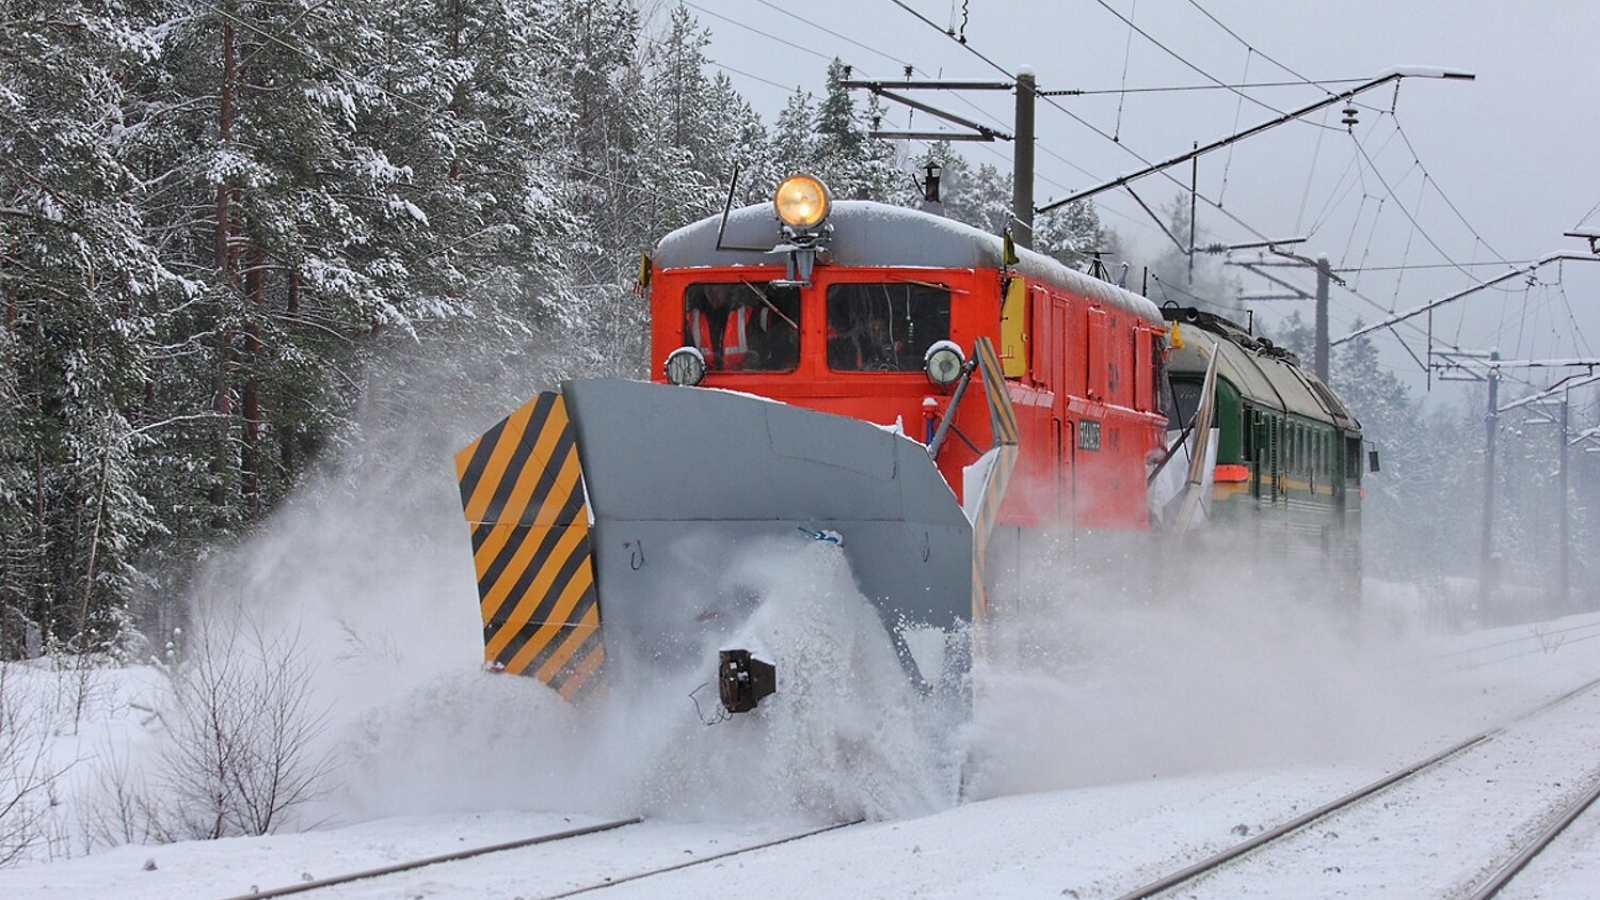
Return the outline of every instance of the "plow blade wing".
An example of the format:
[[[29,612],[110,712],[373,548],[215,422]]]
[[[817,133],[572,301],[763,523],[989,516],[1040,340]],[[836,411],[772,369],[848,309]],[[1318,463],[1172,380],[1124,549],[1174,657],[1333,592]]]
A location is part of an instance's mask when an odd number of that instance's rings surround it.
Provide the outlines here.
[[[544,403],[563,429],[555,438],[509,419],[495,429],[520,432],[526,452],[505,451],[500,480],[528,486],[522,493],[546,497],[541,511],[567,497],[557,513],[507,515],[530,506],[509,502],[492,522],[490,505],[470,499],[466,474],[462,478],[463,503],[478,547],[480,532],[524,529],[535,546],[495,570],[488,553],[476,555],[489,660],[545,681],[570,696],[574,677],[586,691],[600,681],[599,661],[606,683],[646,680],[663,668],[715,667],[718,638],[731,634],[760,603],[759,588],[739,582],[740,561],[751,547],[798,548],[811,536],[840,541],[862,593],[872,602],[891,635],[905,622],[948,630],[971,618],[973,528],[922,446],[868,423],[726,392],[615,380],[583,380],[534,400],[530,423]],[[496,459],[484,446],[494,428],[458,458],[458,469],[469,475],[473,459]],[[573,648],[545,651],[550,640]]]
[[[599,610],[594,585],[591,536],[572,425],[562,395],[546,391],[522,406],[457,454],[456,466],[465,519],[469,522],[483,620],[486,664],[497,669],[535,676],[571,700],[595,686],[605,653],[599,632]]]

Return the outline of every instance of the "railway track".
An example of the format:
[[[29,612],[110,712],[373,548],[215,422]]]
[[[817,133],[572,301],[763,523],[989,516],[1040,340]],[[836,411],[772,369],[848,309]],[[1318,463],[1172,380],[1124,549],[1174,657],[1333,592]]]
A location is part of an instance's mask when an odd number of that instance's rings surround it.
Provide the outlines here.
[[[308,892],[411,871],[425,867],[550,843],[613,830],[640,823],[642,819],[637,816],[517,840],[472,848],[447,854],[435,855],[399,863],[354,872],[322,879],[311,880],[230,897],[225,900],[264,900]]]
[[[1246,859],[1256,859],[1303,833],[1314,823],[1327,822],[1440,768],[1444,764],[1497,740],[1515,726],[1584,695],[1600,685],[1600,679],[1592,680],[1494,728],[1485,730],[1339,798],[1204,859],[1142,885],[1118,896],[1115,900],[1147,900],[1240,866]],[[1587,773],[1587,788],[1575,800],[1543,818],[1541,830],[1517,847],[1513,856],[1467,894],[1458,889],[1449,891],[1447,896],[1478,900],[1493,898],[1530,862],[1600,797],[1600,771]]]
[[[641,871],[582,886],[555,894],[545,895],[538,900],[558,900],[588,893],[630,882],[637,881],[723,860],[729,858],[796,841],[860,824],[862,820],[855,820],[821,827],[688,861]]]
[[[435,855],[331,877],[254,891],[225,900],[262,900],[320,891],[360,882],[411,872],[422,868],[569,840],[616,830],[639,824],[644,820],[639,817],[629,817],[507,842],[472,848],[447,854]],[[677,863],[618,874],[552,894],[536,895],[539,900],[559,900],[714,862],[860,824],[861,819],[813,828]]]
[[[1475,669],[1554,652],[1562,647],[1600,638],[1600,621],[1588,621],[1571,624],[1559,625],[1545,622],[1527,624],[1525,632],[1485,643],[1419,658],[1399,667],[1416,666],[1448,662],[1464,669]]]
[[[1562,834],[1568,827],[1585,813],[1600,797],[1600,772],[1596,772],[1588,790],[1576,800],[1553,816],[1549,823],[1510,860],[1480,885],[1466,900],[1490,900],[1498,895],[1531,862]]]

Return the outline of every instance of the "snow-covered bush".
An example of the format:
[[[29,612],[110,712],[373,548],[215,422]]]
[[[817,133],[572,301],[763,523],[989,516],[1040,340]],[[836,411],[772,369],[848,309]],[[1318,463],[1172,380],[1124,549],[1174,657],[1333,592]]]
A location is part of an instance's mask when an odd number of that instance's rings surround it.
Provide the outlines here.
[[[313,706],[313,670],[307,663],[297,632],[270,632],[246,620],[224,623],[213,620],[197,629],[173,672],[171,701],[163,714],[167,730],[156,777],[171,824],[162,830],[174,838],[216,838],[240,834],[261,835],[283,828],[291,811],[322,794],[334,760],[319,744],[327,723],[325,713]]]
[[[29,714],[35,705],[34,686],[27,673],[15,664],[0,663],[0,868],[26,858],[34,846],[49,839],[50,814],[59,780],[65,770],[52,758],[48,736],[48,723],[40,717]]]

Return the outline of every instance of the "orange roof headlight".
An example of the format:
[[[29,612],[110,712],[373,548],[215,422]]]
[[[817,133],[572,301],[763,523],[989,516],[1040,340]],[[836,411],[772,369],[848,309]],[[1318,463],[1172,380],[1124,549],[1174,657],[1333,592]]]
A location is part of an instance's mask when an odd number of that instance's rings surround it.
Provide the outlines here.
[[[831,201],[828,190],[820,179],[806,174],[794,174],[783,180],[775,191],[774,206],[780,220],[792,228],[803,230],[815,229],[825,221],[830,211]]]

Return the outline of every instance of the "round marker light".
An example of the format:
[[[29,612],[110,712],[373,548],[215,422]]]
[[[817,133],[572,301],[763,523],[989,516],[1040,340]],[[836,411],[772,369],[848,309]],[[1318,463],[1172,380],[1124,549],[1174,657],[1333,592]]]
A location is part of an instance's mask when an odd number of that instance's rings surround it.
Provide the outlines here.
[[[831,202],[828,190],[820,179],[806,174],[796,174],[788,177],[778,186],[774,196],[774,205],[778,216],[783,223],[793,228],[807,230],[815,228],[825,221],[829,213]]]
[[[960,378],[965,365],[965,360],[958,344],[948,340],[943,340],[935,343],[926,351],[924,359],[924,370],[930,382],[941,387],[948,386]]]
[[[682,347],[673,351],[666,359],[664,369],[667,380],[675,385],[688,386],[698,385],[703,379],[707,370],[705,358],[697,347]]]

